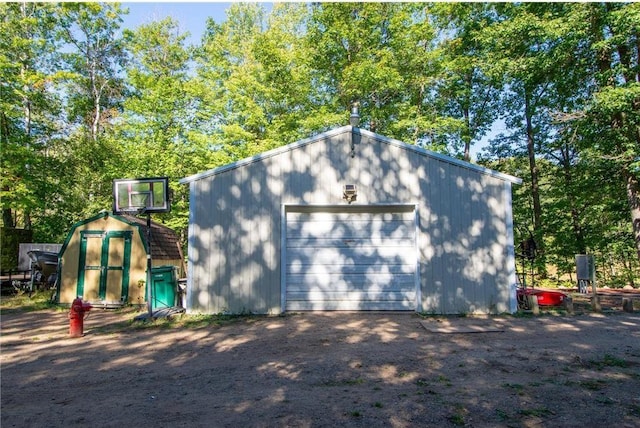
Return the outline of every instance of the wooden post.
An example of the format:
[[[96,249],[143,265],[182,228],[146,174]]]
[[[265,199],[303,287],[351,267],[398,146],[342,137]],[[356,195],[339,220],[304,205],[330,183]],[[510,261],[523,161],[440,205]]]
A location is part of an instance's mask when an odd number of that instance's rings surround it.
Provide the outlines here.
[[[533,295],[526,296],[529,301],[529,305],[534,315],[539,315],[540,313],[537,296]]]
[[[624,312],[628,312],[630,313],[634,312],[633,305],[633,300],[630,298],[622,298],[622,308]]]
[[[593,257],[588,257],[588,265],[589,273],[592,289],[592,310],[595,312],[601,312],[601,307],[597,293],[596,278],[595,265]]]
[[[571,296],[569,296],[564,300],[563,304],[568,314],[574,314],[574,310],[573,301]]]
[[[595,285],[592,285],[592,290],[594,290],[592,294],[591,302],[592,310],[595,312],[601,312],[601,306],[599,300],[599,298],[595,290],[596,289]]]

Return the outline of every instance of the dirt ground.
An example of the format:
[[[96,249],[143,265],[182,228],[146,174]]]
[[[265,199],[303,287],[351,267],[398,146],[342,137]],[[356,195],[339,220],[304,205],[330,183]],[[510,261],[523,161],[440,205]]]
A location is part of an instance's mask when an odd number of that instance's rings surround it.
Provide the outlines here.
[[[69,339],[67,312],[53,310],[26,312],[8,310],[1,314],[1,427],[131,426],[178,427],[407,427],[424,426],[523,427],[546,426],[569,427],[601,426],[640,427],[640,314],[606,309],[602,314],[578,310],[574,315],[553,312],[535,316],[465,317],[422,317],[413,313],[301,313],[278,317],[240,317],[224,324],[135,328],[134,313],[93,310],[85,323],[85,337]]]

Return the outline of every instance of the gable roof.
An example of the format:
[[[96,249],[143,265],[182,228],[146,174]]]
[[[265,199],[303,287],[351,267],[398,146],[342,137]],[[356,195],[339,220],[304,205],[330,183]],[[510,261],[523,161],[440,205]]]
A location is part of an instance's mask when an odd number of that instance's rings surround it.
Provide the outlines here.
[[[494,177],[515,184],[522,184],[522,179],[487,168],[438,153],[413,145],[359,128],[348,125],[342,127],[336,128],[305,139],[246,158],[230,164],[225,165],[186,177],[179,181],[180,184],[186,184],[219,174],[224,172],[267,159],[298,148],[348,132],[365,136],[383,143],[398,147],[421,156],[432,158],[465,168],[476,172]]]
[[[151,244],[151,253],[152,259],[159,260],[183,260],[182,251],[177,234],[171,229],[161,224],[151,221],[151,228],[152,235]],[[146,219],[139,218],[131,215],[115,215],[110,212],[104,211],[96,215],[76,223],[71,228],[59,254],[63,254],[76,229],[81,226],[102,218],[109,216],[127,224],[137,227],[139,233],[143,241],[145,249],[147,249],[147,236]]]

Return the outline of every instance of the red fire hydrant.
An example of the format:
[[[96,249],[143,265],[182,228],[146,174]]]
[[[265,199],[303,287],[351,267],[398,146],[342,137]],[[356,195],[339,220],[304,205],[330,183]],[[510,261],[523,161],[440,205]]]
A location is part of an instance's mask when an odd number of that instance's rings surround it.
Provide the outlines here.
[[[90,311],[92,307],[89,302],[83,302],[81,297],[79,295],[72,303],[69,315],[70,323],[70,329],[69,331],[70,337],[83,337],[83,322],[86,314]]]

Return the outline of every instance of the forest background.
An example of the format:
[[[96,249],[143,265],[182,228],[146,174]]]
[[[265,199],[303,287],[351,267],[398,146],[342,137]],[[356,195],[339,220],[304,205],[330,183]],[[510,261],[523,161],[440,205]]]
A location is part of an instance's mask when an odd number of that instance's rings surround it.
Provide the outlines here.
[[[188,217],[188,188],[177,183],[182,178],[347,124],[351,103],[359,102],[362,128],[471,162],[471,149],[484,142],[475,162],[524,179],[514,190],[515,243],[534,237],[538,248],[534,271],[538,283],[560,278],[575,280],[575,254],[594,254],[600,282],[610,286],[640,286],[640,3],[275,3],[267,11],[262,3],[232,3],[222,24],[209,19],[200,43],[192,43],[173,18],[165,18],[128,30],[121,27],[128,10],[117,3],[15,3],[0,3],[0,87],[1,197],[3,237],[11,230],[27,229],[35,242],[62,242],[73,224],[112,207],[112,180],[120,178],[168,176],[173,195],[171,213],[153,216],[179,233],[185,246]],[[489,133],[495,123],[505,123],[501,133]]]

